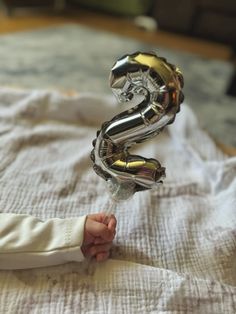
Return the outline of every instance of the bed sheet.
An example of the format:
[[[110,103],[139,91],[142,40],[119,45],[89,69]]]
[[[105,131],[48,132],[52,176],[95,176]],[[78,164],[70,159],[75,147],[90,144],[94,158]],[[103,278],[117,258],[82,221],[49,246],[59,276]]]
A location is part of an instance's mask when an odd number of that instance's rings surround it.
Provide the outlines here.
[[[167,170],[167,177],[164,184],[153,190],[135,194],[133,198],[118,205],[115,212],[118,222],[117,234],[109,261],[101,264],[91,262],[73,263],[47,268],[10,271],[0,271],[0,313],[223,313],[236,313],[236,157],[228,158],[217,148],[212,140],[199,126],[195,116],[188,106],[184,104],[174,123],[154,139],[137,146],[137,153],[160,160]],[[102,122],[108,120],[123,109],[113,98],[100,95],[86,94],[67,96],[55,91],[32,91],[0,88],[0,211],[34,215],[43,219],[54,217],[72,217],[104,210],[108,206],[109,196],[104,183],[93,171],[89,156],[92,146],[91,144]]]

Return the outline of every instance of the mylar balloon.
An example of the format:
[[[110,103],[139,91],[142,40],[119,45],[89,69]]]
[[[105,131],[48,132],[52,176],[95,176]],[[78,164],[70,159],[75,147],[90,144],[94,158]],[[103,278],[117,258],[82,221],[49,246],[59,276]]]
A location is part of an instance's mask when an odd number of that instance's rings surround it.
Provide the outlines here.
[[[107,181],[109,190],[114,200],[124,200],[132,196],[135,192],[152,188],[162,181],[165,176],[165,170],[156,159],[148,159],[141,156],[129,154],[128,150],[133,144],[142,142],[151,138],[156,135],[168,124],[173,122],[182,102],[184,98],[182,91],[183,85],[183,77],[179,69],[162,58],[153,53],[145,53],[137,52],[130,55],[126,55],[119,59],[114,65],[111,71],[110,78],[110,87],[121,103],[132,101],[136,104],[131,108],[115,116],[109,121],[105,122],[97,133],[97,137],[93,142],[94,148],[91,153],[91,158],[94,163],[93,167],[96,173]]]

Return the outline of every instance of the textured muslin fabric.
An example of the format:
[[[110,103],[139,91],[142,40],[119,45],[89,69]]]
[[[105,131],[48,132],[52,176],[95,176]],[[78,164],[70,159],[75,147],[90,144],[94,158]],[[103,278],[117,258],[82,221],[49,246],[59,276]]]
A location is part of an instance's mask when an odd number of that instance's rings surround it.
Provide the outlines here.
[[[84,262],[27,270],[0,270],[0,313],[185,313],[236,313],[236,158],[227,158],[200,127],[192,111],[184,104],[176,118],[176,122],[155,138],[136,147],[136,152],[147,157],[157,158],[167,170],[167,177],[164,184],[153,190],[137,193],[129,200],[117,205],[115,212],[118,222],[117,233],[110,259],[106,263],[98,264]],[[109,203],[109,197],[104,181],[93,172],[89,156],[92,146],[92,142],[100,125],[124,109],[110,97],[94,95],[82,95],[66,96],[56,92],[46,91],[25,91],[1,88],[0,93],[0,212],[5,213],[31,215],[43,221],[54,218],[71,219],[106,209]]]

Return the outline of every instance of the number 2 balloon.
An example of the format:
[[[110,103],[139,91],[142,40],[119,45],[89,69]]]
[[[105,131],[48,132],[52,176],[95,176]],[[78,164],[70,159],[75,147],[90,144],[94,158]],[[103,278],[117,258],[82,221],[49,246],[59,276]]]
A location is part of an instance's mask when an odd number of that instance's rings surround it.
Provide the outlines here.
[[[110,85],[113,92],[118,98],[119,102],[125,103],[131,101],[136,104],[132,107],[115,116],[109,121],[102,124],[101,128],[97,133],[97,137],[93,142],[94,148],[91,153],[91,158],[94,164],[93,167],[97,174],[106,180],[108,188],[114,200],[125,200],[132,196],[135,192],[150,189],[160,183],[165,176],[165,170],[156,159],[149,159],[136,155],[131,155],[128,150],[133,144],[140,143],[151,138],[156,135],[167,125],[173,122],[182,102],[184,98],[182,91],[183,85],[183,77],[179,69],[175,66],[167,62],[165,58],[159,57],[153,53],[148,53],[136,52],[136,53],[124,56],[117,61],[111,69],[110,80]]]

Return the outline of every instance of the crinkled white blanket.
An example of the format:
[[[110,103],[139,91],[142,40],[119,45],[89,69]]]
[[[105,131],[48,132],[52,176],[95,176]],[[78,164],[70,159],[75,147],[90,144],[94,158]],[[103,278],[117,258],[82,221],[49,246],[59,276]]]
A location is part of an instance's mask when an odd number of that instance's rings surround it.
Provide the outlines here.
[[[175,123],[154,139],[137,146],[137,152],[144,156],[158,158],[167,169],[167,177],[163,185],[151,191],[137,193],[134,197],[118,206],[115,213],[118,220],[118,228],[110,261],[101,264],[87,263],[78,264],[72,263],[56,267],[19,271],[0,271],[0,313],[168,313],[236,313],[236,158],[228,158],[219,151],[205,132],[200,129],[193,113],[187,105],[183,105],[181,111],[177,116]],[[91,143],[101,124],[123,110],[112,98],[93,95],[83,95],[65,96],[57,92],[43,91],[24,91],[1,88],[0,93],[0,212],[26,213],[45,219],[52,217],[72,217],[104,210],[109,200],[104,181],[93,172],[89,156],[92,147]]]

